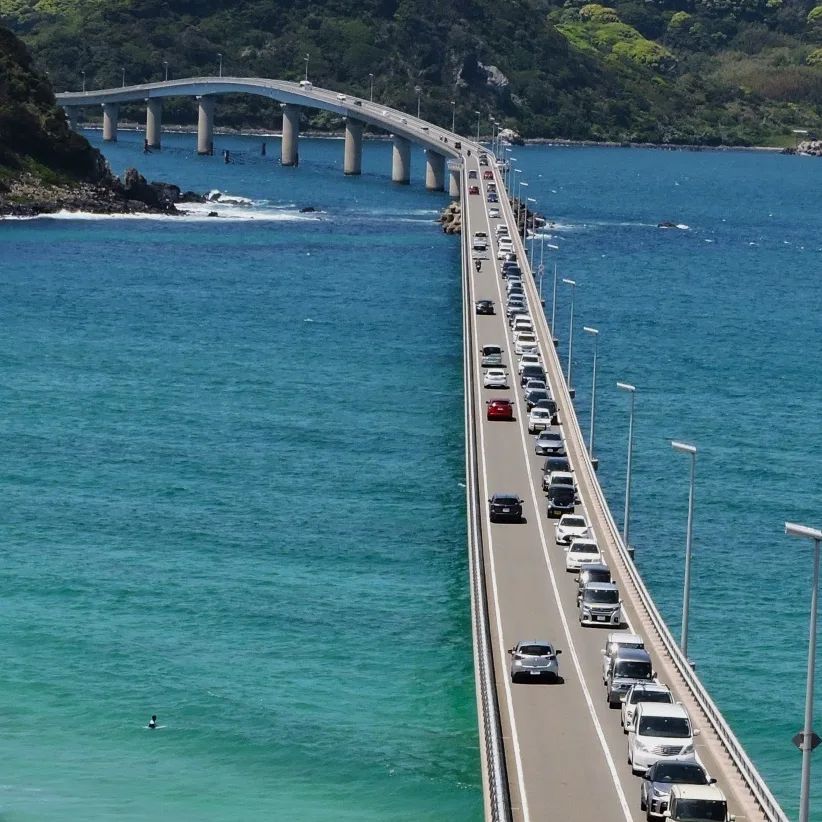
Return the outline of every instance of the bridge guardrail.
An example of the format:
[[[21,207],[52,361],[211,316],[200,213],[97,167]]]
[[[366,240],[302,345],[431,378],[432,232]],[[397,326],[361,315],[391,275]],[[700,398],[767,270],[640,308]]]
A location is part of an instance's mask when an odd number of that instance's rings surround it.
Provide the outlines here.
[[[582,433],[553,341],[553,329],[549,329],[534,283],[533,274],[521,236],[517,233],[515,242],[521,267],[530,275],[526,279],[531,305],[540,305],[540,312],[533,312],[534,319],[550,343],[547,348],[553,367],[564,390],[563,405],[563,424],[567,440],[572,437],[580,458],[576,462],[584,473],[603,521],[615,546],[624,571],[634,587],[636,595],[657,635],[684,683],[708,720],[743,782],[766,818],[771,822],[790,822],[716,705],[686,659],[656,606],[625,546],[607,503],[585,447]],[[512,206],[498,169],[494,163],[494,172],[498,184],[507,195],[500,200],[507,218],[515,226]]]
[[[499,707],[497,696],[486,583],[477,455],[476,387],[473,372],[475,352],[472,325],[474,320],[470,286],[470,265],[471,261],[469,233],[464,223],[462,234],[462,285],[466,452],[466,492],[472,613],[472,628],[477,696],[480,716],[483,751],[483,780],[486,792],[486,816],[494,822],[512,822],[512,813]],[[461,192],[463,207],[467,204],[465,175],[461,175]]]

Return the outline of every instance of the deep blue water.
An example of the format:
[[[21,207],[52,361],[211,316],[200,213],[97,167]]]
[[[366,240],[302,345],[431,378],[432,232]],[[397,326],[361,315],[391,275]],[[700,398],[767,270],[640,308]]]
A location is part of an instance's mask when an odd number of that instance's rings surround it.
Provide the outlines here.
[[[363,178],[344,179],[340,141],[303,140],[300,169],[284,169],[259,155],[260,138],[217,138],[218,157],[196,158],[193,136],[165,136],[164,152],[143,157],[138,135],[125,135],[105,151],[117,173],[129,165],[194,190],[221,189],[256,201],[222,212],[247,219],[125,220],[41,220],[0,225],[0,388],[3,398],[0,538],[4,651],[0,695],[4,740],[0,807],[9,819],[384,819],[473,819],[482,815],[464,547],[462,408],[458,245],[430,222],[447,199],[422,191],[420,155],[410,188],[389,185],[390,145],[367,143]],[[811,159],[740,153],[688,153],[532,147],[514,149],[539,209],[555,219],[559,272],[578,281],[573,367],[581,425],[587,432],[592,348],[582,324],[600,328],[597,440],[602,483],[621,521],[628,401],[613,385],[622,379],[637,384],[632,532],[640,568],[676,634],[679,625],[688,477],[687,458],[670,450],[672,436],[698,445],[690,652],[711,692],[787,810],[796,810],[800,756],[789,740],[802,724],[811,549],[781,534],[785,518],[819,525],[821,236],[817,209],[822,165]],[[556,323],[562,356],[567,352],[568,300],[561,289]],[[153,733],[141,728],[152,712],[168,727]],[[687,230],[658,230],[660,219],[686,224]],[[296,208],[310,203],[325,213],[300,217]],[[238,162],[225,166],[218,153],[227,146]]]

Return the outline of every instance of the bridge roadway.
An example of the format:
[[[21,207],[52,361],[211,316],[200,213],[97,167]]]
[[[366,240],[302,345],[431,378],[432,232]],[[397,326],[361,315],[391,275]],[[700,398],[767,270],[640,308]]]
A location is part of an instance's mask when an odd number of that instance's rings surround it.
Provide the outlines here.
[[[479,487],[490,626],[510,792],[515,819],[614,822],[645,819],[639,807],[639,781],[626,761],[627,739],[620,726],[620,711],[608,708],[601,676],[601,655],[609,628],[583,628],[578,624],[574,575],[566,572],[563,549],[555,543],[555,521],[546,518],[541,467],[544,458],[534,455],[534,437],[527,433],[527,413],[517,374],[517,360],[505,316],[505,290],[496,259],[495,225],[501,220],[489,218],[485,183],[475,150],[465,161],[463,185],[463,232],[467,232],[466,250],[475,231],[487,232],[490,247],[478,273],[471,262],[464,261],[470,285],[467,325],[473,338],[474,361],[470,365],[477,432]],[[581,463],[585,458],[581,438],[576,442],[569,421],[573,413],[554,348],[532,279],[523,278],[553,396],[559,404],[560,425],[577,479],[583,510],[620,589],[630,629],[643,635],[661,681],[670,686],[702,733],[695,739],[697,755],[728,797],[730,809],[739,821],[767,819],[756,803],[667,655],[646,628],[648,619],[635,595]],[[559,658],[563,684],[511,684],[507,649],[522,639],[546,639],[564,651]],[[509,377],[509,390],[484,389],[478,351],[482,344],[501,344]],[[514,492],[523,499],[523,524],[489,524],[486,501],[494,492]],[[485,403],[491,397],[507,397],[515,403],[516,422],[487,421]],[[513,217],[499,173],[492,163],[502,217],[515,237]],[[489,298],[497,304],[495,316],[476,316],[473,302]],[[471,184],[480,186],[480,196],[466,193]],[[471,169],[478,171],[479,180],[465,179]],[[516,239],[520,260],[525,253]]]

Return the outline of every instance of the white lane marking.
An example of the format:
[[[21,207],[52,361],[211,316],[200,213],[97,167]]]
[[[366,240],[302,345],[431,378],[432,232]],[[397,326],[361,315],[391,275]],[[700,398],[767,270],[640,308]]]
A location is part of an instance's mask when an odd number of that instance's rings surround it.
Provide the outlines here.
[[[530,816],[524,779],[524,773],[509,676],[507,671],[502,671],[516,765],[518,786],[521,800],[523,819],[529,822]],[[506,657],[506,651],[501,620],[501,614],[495,566],[496,566],[492,529],[489,519],[487,528],[488,536],[488,551],[490,562],[492,589],[495,606],[495,620],[498,638],[499,656],[504,665]],[[482,405],[476,410],[479,433],[484,495],[485,499],[489,499],[488,477],[484,430],[482,415]],[[470,304],[467,309],[472,311],[476,295],[474,277],[477,272],[471,272],[469,264],[468,272],[470,291]],[[481,398],[482,372],[479,358],[476,357],[474,362],[476,383]],[[476,314],[472,322],[475,352],[479,352],[479,341]],[[492,275],[496,278],[496,272]]]
[[[530,461],[522,415],[523,411],[520,393],[515,385],[514,391],[518,414],[520,438],[523,448],[532,500],[534,507],[534,514],[540,534],[542,550],[567,642],[596,733],[605,757],[625,819],[629,822],[633,822],[633,817],[619,777],[613,757],[607,743],[602,726],[596,714],[592,698],[583,673],[560,597],[559,591],[547,548],[547,544],[534,482],[534,478],[530,468]],[[499,276],[496,275],[497,293],[502,303],[502,295]],[[538,337],[541,354],[545,358],[546,354],[543,343]]]

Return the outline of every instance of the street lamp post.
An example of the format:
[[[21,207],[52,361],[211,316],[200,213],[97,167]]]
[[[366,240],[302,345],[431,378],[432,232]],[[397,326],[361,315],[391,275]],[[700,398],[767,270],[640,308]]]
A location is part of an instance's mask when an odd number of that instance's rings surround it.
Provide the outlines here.
[[[82,91],[85,92],[86,90],[86,74],[85,70],[81,70],[82,82]]]
[[[121,68],[122,87],[125,87],[125,73],[126,71],[124,67]]]
[[[307,83],[308,80],[308,73],[310,57],[310,53],[306,53],[304,57],[305,67],[305,76],[304,78]]]
[[[520,207],[519,202],[519,187],[521,176],[516,176],[514,179],[514,186],[512,183],[512,194],[516,202],[517,209],[516,212],[516,220],[518,226],[519,218],[519,211]],[[522,170],[515,167],[514,172],[515,175],[522,175]]]
[[[421,93],[422,89],[418,84],[414,88],[417,98],[417,119],[420,119],[421,103]]]
[[[531,233],[531,239],[530,260],[532,267],[534,262],[534,246],[536,231],[536,223],[532,216],[532,222],[535,224]],[[532,215],[536,216],[535,215],[535,206],[537,202],[535,198],[527,198],[526,207],[527,209],[527,202],[530,202],[534,204],[532,207]]]
[[[629,548],[629,525],[630,515],[631,481],[633,438],[634,404],[636,387],[630,384],[618,382],[617,387],[622,390],[629,392],[631,398],[629,420],[628,443],[626,483],[623,529],[623,539],[626,549]]]
[[[512,155],[512,149],[506,145],[504,152],[505,156],[504,171],[504,184],[507,191],[510,189],[510,178],[512,165],[515,160]]]
[[[368,74],[370,81],[370,102],[373,102],[373,92],[374,80],[374,76],[373,72]]]
[[[452,133],[455,133],[455,111],[456,101],[452,100],[451,102],[452,112],[452,118],[451,129]]]
[[[218,53],[217,55],[219,63],[218,72],[218,76],[222,78],[222,69],[223,57],[222,53]]]
[[[556,307],[557,301],[557,262],[555,258],[554,265],[553,280],[552,303],[551,332],[552,338],[556,343],[555,328]]]
[[[572,387],[571,383],[572,367],[572,350],[573,338],[574,316],[574,308],[576,281],[568,278],[563,278],[562,282],[570,286],[571,288],[570,314],[569,337],[567,375],[567,386],[570,392]]]
[[[479,144],[480,136],[480,121],[481,113],[479,110],[475,110],[475,112],[477,116],[477,136],[476,140]]]
[[[526,200],[523,207],[524,211],[523,224],[522,234],[523,246],[525,245],[526,234],[527,216],[528,207]],[[528,188],[528,183],[524,181],[521,181],[519,187],[520,197],[520,201],[522,196],[521,188],[523,187]],[[527,191],[526,196],[527,198]]]
[[[165,79],[166,83],[168,81],[169,65],[168,61],[163,61],[164,71],[165,75]]]
[[[589,449],[589,458],[594,464],[594,448],[595,426],[596,400],[597,371],[598,343],[599,330],[593,327],[584,326],[583,331],[593,336],[594,344],[593,364],[592,373],[592,392],[590,422]]]
[[[822,530],[785,522],[785,534],[811,539],[814,543],[814,561],[809,634],[809,645],[805,705],[804,727],[802,733],[795,736],[793,741],[802,751],[802,765],[800,795],[799,822],[809,822],[811,754],[818,739],[813,731],[813,711],[814,679],[816,659],[816,643],[819,575],[820,563],[820,545],[822,541]]]
[[[695,446],[677,441],[672,441],[672,448],[678,452],[690,454],[691,460],[686,540],[685,559],[685,572],[683,596],[682,622],[680,646],[684,656],[688,659],[688,637],[691,570],[693,517],[695,482],[695,461],[697,450]]]

